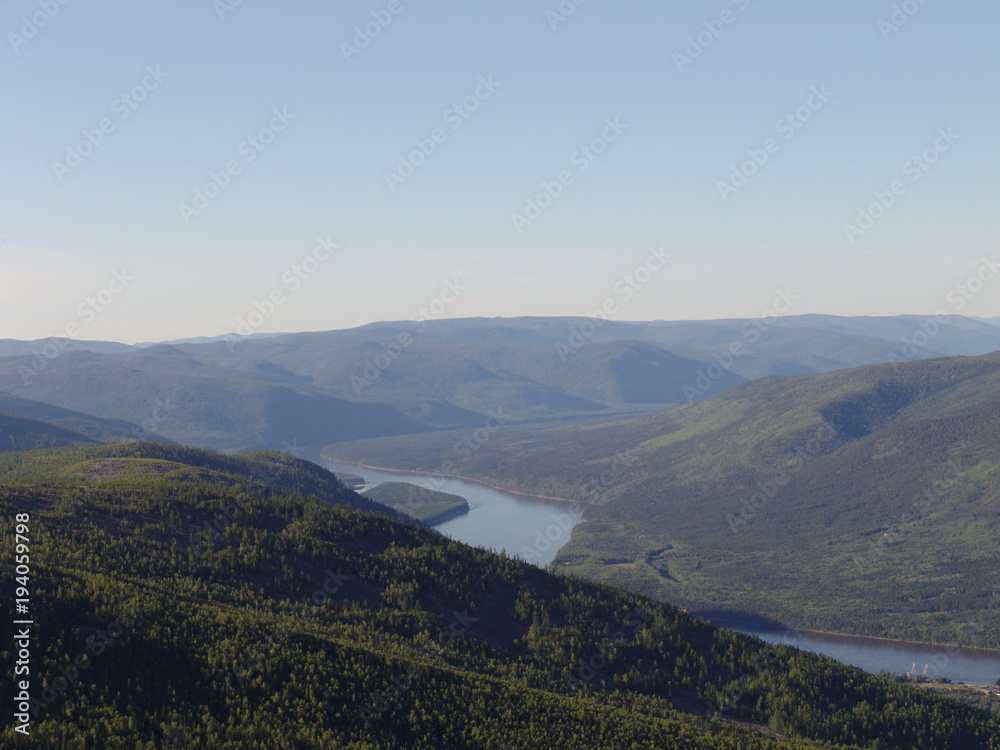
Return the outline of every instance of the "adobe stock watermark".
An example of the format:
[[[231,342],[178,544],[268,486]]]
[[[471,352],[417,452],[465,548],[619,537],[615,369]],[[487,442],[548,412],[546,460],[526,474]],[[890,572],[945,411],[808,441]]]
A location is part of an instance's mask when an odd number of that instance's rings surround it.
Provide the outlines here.
[[[407,665],[406,673],[402,675],[394,675],[390,681],[392,685],[376,695],[374,703],[361,709],[361,713],[366,726],[370,726],[372,720],[378,717],[400,701],[412,687],[415,681],[428,673],[429,667],[416,661],[410,661]],[[447,630],[438,634],[434,639],[437,649],[433,648],[430,643],[421,643],[417,648],[417,658],[424,659],[432,665],[444,663],[442,652],[449,648],[454,640],[466,634],[480,618],[469,615],[467,610],[463,612],[454,611],[450,613],[451,622]]]
[[[321,265],[328,261],[339,247],[329,235],[325,238],[318,238],[311,252],[285,270],[281,277],[282,285],[274,288],[261,300],[254,300],[253,305],[254,309],[245,315],[238,317],[235,333],[226,336],[227,347],[231,353],[235,345],[262,327],[288,300],[288,295],[295,292],[320,269]]]
[[[816,431],[811,438],[785,457],[785,467],[774,471],[769,480],[757,482],[754,490],[749,496],[741,499],[741,506],[738,514],[727,514],[726,519],[727,525],[732,534],[737,534],[740,526],[744,526],[753,521],[760,510],[776,497],[780,489],[788,483],[793,475],[797,473],[814,458],[826,452],[839,435],[835,426],[825,422]]]
[[[144,612],[143,607],[133,607],[129,611],[123,612],[103,628],[99,628],[85,639],[86,650],[78,653],[73,659],[67,659],[56,668],[57,676],[49,676],[45,681],[45,686],[39,696],[30,699],[31,719],[37,719],[53,704],[67,695],[71,686],[75,683],[82,673],[93,665],[94,657],[98,657],[118,641]]]
[[[919,321],[920,330],[910,335],[902,336],[900,352],[890,351],[886,353],[886,360],[895,365],[902,362],[911,361],[919,358],[920,350],[928,347],[944,325],[950,321],[952,315],[960,313],[970,301],[984,289],[986,285],[1000,273],[1000,260],[995,253],[992,258],[982,257],[980,267],[964,281],[955,285],[946,295],[945,299],[951,310],[943,308],[938,310],[932,318]]]
[[[638,634],[654,620],[654,613],[637,608],[627,615],[624,623],[599,645],[596,651],[588,658],[580,657],[574,671],[564,676],[564,680],[568,688],[574,692],[580,690],[587,683],[593,680],[609,663],[613,658],[616,650],[633,642]]]
[[[600,134],[572,152],[569,158],[570,165],[577,169],[564,169],[559,171],[553,180],[541,182],[542,190],[534,196],[524,199],[525,207],[523,213],[513,212],[510,217],[514,229],[520,234],[530,225],[564,193],[565,189],[574,183],[576,176],[585,173],[599,157],[606,152],[610,144],[618,140],[629,126],[621,121],[621,117],[605,118],[605,125]]]
[[[776,646],[768,644],[765,648],[758,652],[746,671],[722,692],[721,696],[714,702],[709,701],[702,718],[704,722],[709,723],[717,721],[725,714],[738,706],[745,695],[748,687],[756,678],[758,672],[764,671],[774,668],[779,662],[780,654]],[[783,636],[789,640],[788,647],[792,647],[802,639],[805,634],[801,631],[790,627],[785,629]]]
[[[436,127],[424,138],[417,138],[414,142],[415,148],[404,156],[399,156],[396,170],[385,170],[384,176],[390,191],[395,192],[398,186],[414,175],[417,169],[425,163],[449,137],[449,131],[442,127]],[[479,76],[477,84],[470,94],[461,101],[453,103],[442,115],[443,122],[452,133],[461,128],[474,112],[478,111],[480,106],[491,98],[501,84],[493,80],[492,75]]]
[[[209,171],[208,175],[209,179],[201,187],[194,189],[190,203],[178,204],[179,214],[186,224],[206,210],[230,185],[234,177],[241,174],[245,166],[251,164],[276,138],[277,134],[282,133],[296,116],[288,112],[286,108],[275,108],[267,125],[263,126],[254,134],[241,141],[237,148],[237,153],[240,158],[228,160],[222,169]]]
[[[432,499],[433,490],[419,485],[408,484],[407,491],[407,495],[405,499],[405,513],[412,516],[417,512]]]
[[[929,514],[934,506],[947,495],[959,476],[970,468],[963,466],[951,458],[947,463],[948,473],[943,479],[933,481],[910,499],[910,510],[903,511],[898,522],[884,530],[869,540],[867,553],[854,555],[853,561],[857,572],[864,573],[884,555],[885,548],[892,546],[895,541],[911,527]]]
[[[219,20],[223,22],[228,15],[234,12],[242,5],[244,0],[214,0],[213,7]]]
[[[178,405],[171,402],[169,397],[161,398],[155,398],[153,409],[150,416],[142,420],[139,425],[139,429],[133,428],[131,436],[138,440],[143,440],[157,433],[161,425],[168,421],[170,414],[178,409]]]
[[[769,137],[757,148],[747,149],[747,159],[738,164],[732,165],[729,180],[716,180],[716,187],[722,200],[726,203],[731,195],[747,184],[748,180],[760,171],[781,148],[781,143],[777,138]],[[834,95],[825,85],[811,86],[809,95],[801,105],[791,112],[787,112],[775,122],[774,130],[787,142],[792,139],[797,133],[829,100]]]
[[[256,673],[263,671],[267,658],[274,655],[286,643],[296,627],[297,622],[306,620],[320,609],[330,603],[352,577],[348,574],[344,574],[339,567],[336,572],[328,568],[325,570],[326,578],[309,594],[301,598],[296,604],[292,614],[285,618],[280,627],[269,632],[263,639],[266,645],[259,646],[251,650],[249,654],[232,668],[241,686]]]
[[[116,118],[106,117],[101,119],[94,128],[85,128],[82,132],[82,138],[74,144],[67,146],[63,161],[54,160],[51,165],[57,181],[62,183],[65,178],[73,172],[104,143],[106,137],[116,131],[117,123],[126,120],[148,97],[151,92],[156,90],[170,74],[161,70],[159,65],[147,67],[144,75],[140,82],[113,100],[110,105],[110,111]]]
[[[582,520],[585,510],[585,505],[574,501],[566,512],[548,513],[553,522],[542,529],[536,529],[534,539],[530,547],[526,544],[522,545],[517,556],[532,564],[537,564],[552,548],[556,543],[572,530],[574,526]],[[596,478],[586,482],[580,491],[580,495],[585,503],[596,504],[605,492],[619,483],[637,460],[627,451],[615,455],[609,467]]]
[[[401,0],[390,0],[385,8],[371,12],[371,19],[361,26],[354,26],[353,44],[345,42],[340,43],[340,49],[348,63],[364,49],[392,23],[394,17],[400,14],[404,9]]]
[[[495,433],[503,426],[508,418],[503,415],[501,407],[494,407],[487,410],[487,416],[482,426],[473,430],[463,438],[455,442],[452,448],[453,454],[457,456],[461,463],[471,460],[477,451],[487,444]],[[445,459],[440,466],[440,473],[449,474],[453,471],[457,464],[449,459]],[[439,490],[444,484],[436,477],[431,477],[430,481],[434,489]]]
[[[587,503],[596,504],[609,489],[619,484],[622,478],[626,475],[637,460],[627,449],[615,455],[609,468],[605,470],[595,479],[588,481],[581,490],[581,495]]]
[[[236,499],[230,500],[220,508],[218,513],[211,519],[203,518],[201,528],[188,534],[188,543],[192,553],[196,556],[201,556],[209,550],[222,533],[252,510],[253,504],[268,487],[278,478],[276,472],[269,467],[253,471],[252,478],[259,492],[243,495]],[[299,445],[294,437],[291,442],[283,441],[282,453],[297,458],[306,452],[306,447]]]
[[[363,370],[361,375],[351,374],[350,382],[356,394],[360,395],[363,389],[370,386],[395,362],[405,349],[414,343],[414,334],[407,331],[401,331],[392,342],[380,344],[381,351],[375,355],[363,360]],[[438,295],[427,304],[422,306],[409,316],[409,320],[418,324],[415,334],[420,335],[427,330],[430,321],[440,318],[449,306],[455,303],[468,288],[457,277],[444,281],[444,287]]]
[[[898,198],[907,192],[909,186],[901,179],[894,179],[886,190],[876,190],[873,194],[875,200],[866,206],[857,208],[858,216],[854,223],[844,223],[843,228],[850,244],[855,244],[857,240],[873,227],[895,203]],[[961,137],[953,132],[951,126],[944,128],[939,128],[932,143],[918,154],[914,154],[904,162],[901,168],[904,177],[908,177],[910,185],[918,182],[926,173]]]
[[[562,546],[565,542],[559,542],[577,524],[581,521],[584,514],[584,506],[578,503],[573,503],[566,512],[550,513],[548,515],[552,522],[543,529],[539,528],[535,530],[535,535],[531,548],[526,544],[522,545],[517,556],[527,562],[540,567],[539,563],[543,556],[555,545]]]
[[[23,385],[27,386],[33,378],[46,370],[50,362],[65,352],[69,345],[66,339],[80,338],[85,332],[86,328],[96,320],[99,314],[111,307],[116,300],[136,278],[124,268],[112,271],[111,278],[99,291],[78,304],[75,311],[77,319],[67,322],[62,331],[49,337],[49,343],[32,352],[33,358],[28,366],[20,366],[18,369]]]
[[[679,71],[683,72],[724,34],[727,28],[737,20],[737,13],[727,7],[715,18],[707,20],[702,23],[703,28],[693,36],[688,36],[683,53],[676,51],[673,56],[673,60]],[[750,7],[752,0],[731,0],[740,12],[746,11]]]
[[[430,488],[421,488],[421,492],[427,489],[441,492],[445,485],[445,476],[451,475],[458,466],[471,460],[482,447],[489,443],[495,433],[499,431],[510,417],[503,414],[503,406],[489,408],[482,426],[470,431],[460,438],[453,444],[450,456],[455,458],[448,457],[443,459],[437,473],[425,475]]]
[[[894,34],[900,31],[908,22],[929,0],[904,0],[904,2],[891,6],[893,11],[888,19],[880,19],[876,25],[882,36],[883,40],[887,40]]]
[[[727,348],[721,352],[713,352],[712,359],[716,361],[705,369],[699,368],[696,372],[696,379],[694,385],[686,384],[681,388],[687,402],[704,396],[725,373],[731,370],[737,359],[743,356],[749,351],[748,347],[754,344],[777,322],[778,318],[788,313],[795,302],[801,297],[793,293],[789,287],[783,290],[776,290],[776,295],[770,307],[761,312],[760,316],[745,323],[741,328],[741,339],[732,340]]]
[[[619,308],[619,302],[627,302],[644,286],[652,279],[653,275],[664,267],[671,256],[660,247],[651,247],[645,260],[615,282],[613,286],[614,296],[609,296],[599,307],[592,311],[588,311],[586,315],[588,319],[577,326],[571,326],[567,342],[556,342],[555,351],[563,362],[592,339],[600,327],[610,320],[612,315],[617,315]]]
[[[555,8],[546,11],[545,17],[553,31],[556,31],[561,24],[566,23],[571,16],[575,14],[576,10],[581,6],[587,2],[587,0],[561,0]]]
[[[29,16],[23,16],[21,25],[18,33],[10,32],[8,38],[15,53],[19,53],[21,47],[26,45],[37,36],[43,28],[47,27],[52,20],[59,14],[62,7],[68,5],[71,0],[38,0],[37,4],[39,9]]]

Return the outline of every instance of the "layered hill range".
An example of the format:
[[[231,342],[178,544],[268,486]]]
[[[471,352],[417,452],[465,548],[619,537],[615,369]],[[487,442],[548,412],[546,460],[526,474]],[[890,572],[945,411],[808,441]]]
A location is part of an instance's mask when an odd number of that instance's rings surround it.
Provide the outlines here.
[[[823,374],[760,378],[699,401],[670,407],[658,413],[570,425],[523,424],[503,427],[462,460],[452,460],[450,472],[521,492],[567,498],[591,504],[554,565],[649,593],[668,586],[671,600],[722,616],[766,618],[817,629],[1000,648],[1000,590],[996,565],[1000,555],[1000,352],[987,355],[866,366]],[[435,471],[452,452],[460,431],[337,444],[327,450],[332,458],[406,470]]]
[[[154,440],[160,442],[171,442],[153,432],[151,422],[144,426],[123,420],[106,419],[41,402],[14,396],[8,393],[0,393],[0,452],[101,443],[129,440]]]
[[[500,409],[506,422],[607,416],[696,400],[757,377],[827,372],[866,364],[951,355],[974,355],[1000,349],[1000,326],[954,315],[945,322],[911,316],[877,318],[806,315],[750,320],[619,322],[585,318],[501,318],[382,323],[341,331],[242,337],[234,336],[131,347],[119,344],[52,339],[34,342],[0,340],[0,392],[130,424],[125,429],[149,438],[158,434],[174,441],[227,451],[268,448],[295,450],[314,459],[328,443],[482,425],[492,409]],[[19,416],[33,416],[8,404],[0,409]]]

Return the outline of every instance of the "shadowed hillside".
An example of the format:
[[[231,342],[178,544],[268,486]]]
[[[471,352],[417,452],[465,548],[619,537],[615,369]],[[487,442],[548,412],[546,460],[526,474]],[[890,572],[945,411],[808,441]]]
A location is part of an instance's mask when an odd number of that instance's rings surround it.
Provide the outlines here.
[[[447,540],[433,531],[365,510],[378,506],[343,488],[333,475],[312,464],[272,452],[226,456],[178,446],[132,443],[0,455],[0,514],[9,529],[17,522],[31,527],[31,641],[36,682],[29,704],[32,747],[391,748],[662,748],[678,750],[909,749],[997,750],[1000,726],[984,712],[810,654],[720,629],[672,607],[599,584],[553,575],[520,561]],[[8,710],[0,722],[0,736],[13,746],[15,717]],[[0,700],[15,706],[12,681],[2,681]],[[11,560],[12,536],[3,535],[1,553]],[[9,666],[14,656],[7,644],[0,657]],[[3,580],[6,595],[16,582]]]

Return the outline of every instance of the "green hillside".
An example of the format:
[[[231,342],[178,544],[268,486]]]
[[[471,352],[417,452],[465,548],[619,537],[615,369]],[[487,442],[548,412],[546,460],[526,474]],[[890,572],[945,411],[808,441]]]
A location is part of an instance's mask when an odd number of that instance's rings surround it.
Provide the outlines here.
[[[808,654],[719,629],[666,605],[605,586],[545,572],[528,564],[447,540],[431,530],[358,509],[368,504],[319,467],[272,452],[228,457],[164,444],[130,443],[0,455],[0,507],[6,529],[27,522],[31,546],[32,748],[75,748],[379,748],[517,748],[798,750],[806,748],[997,750],[1000,724],[984,712]],[[11,710],[0,721],[3,743],[16,746]],[[12,681],[2,681],[0,701],[15,706]],[[13,656],[9,639],[0,648],[0,658],[10,670]],[[1,553],[11,560],[13,536],[5,533]],[[8,596],[17,581],[7,578],[2,586]]]
[[[354,403],[339,399],[297,380],[266,372],[247,373],[201,363],[172,346],[162,345],[115,354],[71,352],[49,361],[45,369],[31,376],[23,375],[24,359],[17,357],[0,358],[0,387],[16,395],[113,419],[154,424],[158,433],[177,441],[228,451],[296,446],[315,451],[331,441],[412,432],[427,428],[387,405]]]
[[[441,492],[405,482],[384,482],[363,492],[365,497],[393,508],[409,517],[430,525],[434,525],[465,514],[469,512],[469,506],[465,498],[453,494]]]
[[[513,490],[594,502],[555,565],[650,593],[668,583],[673,599],[698,610],[755,615],[817,629],[1000,648],[994,592],[1000,533],[1000,354],[866,367],[820,375],[760,379],[713,397],[650,416],[571,426],[520,426],[499,431],[466,460],[454,461],[454,473]],[[409,470],[437,470],[451,453],[458,433],[333,445],[326,452],[337,459]]]
[[[150,415],[139,424],[121,420],[103,418],[42,402],[15,396],[9,393],[0,392],[0,412],[41,421],[82,435],[94,442],[114,442],[129,439],[139,439],[163,442],[167,440],[156,433],[158,426],[166,420],[172,409],[172,405],[165,401],[155,405]]]
[[[94,442],[84,435],[44,422],[0,412],[0,452],[32,450],[42,448],[59,447],[88,444]]]

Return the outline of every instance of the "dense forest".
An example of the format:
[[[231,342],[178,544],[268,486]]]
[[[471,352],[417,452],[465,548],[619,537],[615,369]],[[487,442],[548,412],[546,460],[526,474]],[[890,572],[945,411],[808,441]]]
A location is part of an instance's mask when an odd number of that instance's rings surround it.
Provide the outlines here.
[[[588,504],[584,519],[554,562],[559,568],[652,594],[669,584],[673,600],[692,610],[744,617],[748,614],[806,628],[948,644],[1000,648],[1000,599],[996,571],[1000,533],[1000,354],[863,367],[818,375],[758,379],[707,399],[649,415],[610,422],[505,426],[462,456],[453,447],[467,435],[452,432],[335,444],[326,449],[329,457],[398,469],[456,474],[515,491],[566,498]]]
[[[538,748],[782,750],[820,748],[1000,750],[1000,722],[983,711],[813,655],[720,629],[672,606],[602,584],[550,573],[515,559],[455,542],[343,488],[333,475],[310,463],[269,451],[229,456],[153,442],[48,449],[0,455],[0,495],[4,529],[30,517],[32,649],[31,746],[46,748],[480,748],[493,750]],[[17,739],[9,709],[3,716],[0,737],[11,747]],[[2,560],[13,560],[13,533],[3,533]],[[13,682],[2,681],[0,701],[13,706]],[[0,654],[8,675],[14,656],[6,638]],[[17,581],[5,570],[4,599],[10,601]]]
[[[465,498],[405,482],[383,482],[363,492],[365,497],[394,508],[409,517],[429,525],[434,525],[468,513],[469,506]],[[343,480],[343,476],[337,476]]]

